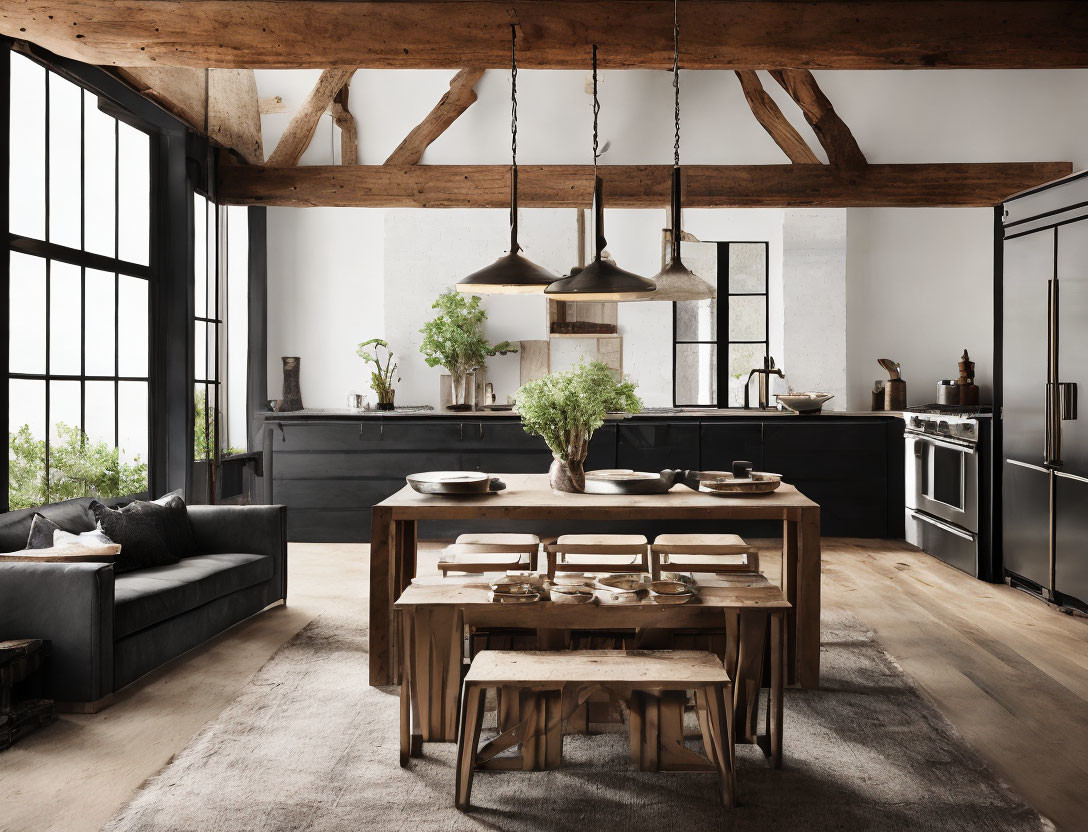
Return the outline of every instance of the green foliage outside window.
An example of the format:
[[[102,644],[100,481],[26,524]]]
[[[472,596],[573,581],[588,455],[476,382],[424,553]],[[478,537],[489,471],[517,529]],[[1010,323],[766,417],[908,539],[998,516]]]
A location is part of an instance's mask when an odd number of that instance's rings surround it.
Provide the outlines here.
[[[207,404],[207,398],[205,390],[197,389],[194,396],[194,460],[208,460],[213,458],[214,454],[215,434],[218,417],[218,412],[214,407],[209,408]],[[223,455],[242,453],[245,450],[227,447],[222,450]]]
[[[147,465],[138,458],[130,464],[120,460],[120,449],[112,447],[105,442],[92,440],[79,428],[60,423],[56,427],[57,439],[49,444],[49,481],[46,487],[46,442],[33,436],[28,425],[23,425],[17,432],[9,433],[9,510],[16,510],[74,498],[91,496],[100,498],[126,496],[147,491]]]

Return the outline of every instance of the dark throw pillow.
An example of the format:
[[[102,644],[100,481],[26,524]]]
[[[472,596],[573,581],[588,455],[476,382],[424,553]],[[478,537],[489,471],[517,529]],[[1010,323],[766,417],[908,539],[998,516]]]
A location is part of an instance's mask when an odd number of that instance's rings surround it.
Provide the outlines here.
[[[179,558],[173,554],[167,542],[167,532],[162,516],[159,512],[141,510],[139,502],[134,502],[121,509],[112,509],[95,500],[91,502],[90,508],[100,528],[114,542],[121,545],[121,552],[116,562],[115,571],[121,573],[147,568],[177,563]]]
[[[40,513],[34,513],[26,546],[27,549],[39,549],[50,548],[54,545],[53,540],[53,532],[61,528]]]
[[[167,536],[167,543],[172,553],[180,559],[198,554],[195,539],[190,524],[186,505],[179,492],[171,492],[149,503],[139,503],[143,511],[157,511],[161,513]]]

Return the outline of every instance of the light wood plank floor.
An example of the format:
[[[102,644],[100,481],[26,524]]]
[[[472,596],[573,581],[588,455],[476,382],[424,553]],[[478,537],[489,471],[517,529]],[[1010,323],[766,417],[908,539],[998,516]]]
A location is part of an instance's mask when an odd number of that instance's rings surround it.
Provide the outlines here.
[[[1063,830],[1083,830],[1088,813],[1088,630],[1088,619],[1068,616],[1008,587],[981,584],[898,541],[825,540],[824,604],[854,612],[873,629],[886,649],[1001,776]],[[0,829],[6,832],[93,832],[123,806],[146,778],[156,773],[235,697],[272,653],[311,619],[332,609],[365,609],[367,546],[294,544],[290,548],[290,606],[269,611],[237,627],[130,687],[112,707],[97,715],[69,715],[0,756],[0,793],[5,797]],[[772,572],[775,550],[769,545],[763,560]],[[428,546],[430,557],[421,557],[421,570],[433,562],[435,551]]]

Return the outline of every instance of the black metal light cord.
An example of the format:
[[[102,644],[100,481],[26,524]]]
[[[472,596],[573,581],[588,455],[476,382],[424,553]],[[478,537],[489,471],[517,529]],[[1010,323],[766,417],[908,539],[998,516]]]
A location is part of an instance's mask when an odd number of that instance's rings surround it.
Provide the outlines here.
[[[511,199],[510,216],[511,238],[510,253],[514,254],[521,250],[517,240],[517,228],[518,224],[517,207],[518,174],[517,165],[517,90],[516,37],[516,24],[511,24],[511,151],[512,157],[511,180]]]
[[[592,75],[593,119],[593,154],[594,176],[596,176],[596,172],[598,156],[598,117],[600,109],[600,104],[598,98],[598,76],[597,53],[597,44],[592,45]]]
[[[679,25],[678,16],[678,0],[674,0],[674,50],[673,73],[674,99],[674,166],[679,168],[680,118],[679,68],[678,61]]]

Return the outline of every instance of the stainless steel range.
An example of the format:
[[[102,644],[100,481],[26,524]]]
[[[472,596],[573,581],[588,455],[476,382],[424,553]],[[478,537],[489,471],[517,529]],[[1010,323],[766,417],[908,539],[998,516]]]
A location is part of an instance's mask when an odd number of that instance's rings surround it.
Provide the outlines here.
[[[976,408],[942,408],[933,405],[905,414],[906,538],[908,542],[966,572],[984,580],[1000,579],[991,562],[989,540],[989,438],[990,416]]]

